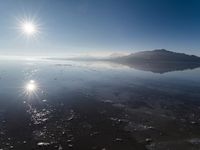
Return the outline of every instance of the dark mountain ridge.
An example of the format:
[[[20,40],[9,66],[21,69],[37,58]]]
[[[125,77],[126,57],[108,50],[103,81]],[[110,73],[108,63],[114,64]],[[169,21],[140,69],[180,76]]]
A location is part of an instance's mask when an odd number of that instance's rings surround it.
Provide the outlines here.
[[[144,51],[131,54],[127,55],[128,56],[115,57],[114,59],[115,61],[132,62],[188,62],[186,63],[190,62],[191,64],[191,62],[195,63],[196,62],[200,63],[200,57],[193,55],[186,55],[188,54],[174,52],[163,49],[157,49],[159,50],[148,51]]]
[[[91,61],[89,62],[98,61],[102,61],[115,63],[125,65],[139,70],[150,71],[156,73],[162,73],[174,71],[179,71],[189,69],[194,69],[200,67],[200,57],[193,55],[189,55],[187,54],[174,52],[163,49],[156,49],[158,50],[146,51],[138,52],[127,55],[121,56],[123,55],[114,54],[109,57],[103,58],[89,57],[85,57],[65,58],[49,58],[47,59],[57,60],[61,60],[82,61]]]
[[[179,71],[189,69],[194,69],[200,67],[200,57],[193,55],[186,55],[188,54],[174,52],[163,49],[157,49],[159,50],[147,51],[139,52],[131,54],[124,56],[112,58],[111,57],[110,61],[125,65],[139,70],[150,71],[156,73],[164,73],[174,71]]]

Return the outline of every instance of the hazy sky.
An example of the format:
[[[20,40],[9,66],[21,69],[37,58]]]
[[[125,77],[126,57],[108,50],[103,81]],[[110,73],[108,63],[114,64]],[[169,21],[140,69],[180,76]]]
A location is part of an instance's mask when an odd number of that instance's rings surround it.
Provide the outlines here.
[[[163,48],[175,51],[184,52],[200,55],[200,0],[1,0],[0,7],[0,12],[1,16],[0,21],[0,54],[22,54],[26,55],[74,53],[90,52],[94,53],[99,52],[132,52],[142,50],[147,50]],[[36,23],[41,25],[40,33],[37,37],[37,39],[32,38],[26,39],[26,37],[20,36],[20,30],[16,29],[19,25],[18,20],[28,17],[34,19]]]

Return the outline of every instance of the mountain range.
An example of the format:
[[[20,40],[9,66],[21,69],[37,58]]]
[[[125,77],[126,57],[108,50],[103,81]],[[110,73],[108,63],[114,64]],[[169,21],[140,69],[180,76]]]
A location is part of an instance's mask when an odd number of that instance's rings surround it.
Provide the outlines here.
[[[156,73],[164,73],[168,72],[181,70],[192,69],[200,67],[200,57],[194,55],[190,55],[182,53],[179,53],[163,49],[155,49],[157,50],[148,51],[144,51],[133,53],[127,55],[123,55],[117,54],[116,53],[112,54],[108,57],[104,58],[90,57],[84,57],[64,58],[50,58],[48,59],[57,60],[61,60],[82,61],[91,61],[89,62],[96,61],[102,61],[115,63],[125,65],[139,70],[150,71]]]
[[[130,54],[125,56],[114,57],[113,60],[119,61],[132,62],[166,62],[191,62],[200,62],[200,57],[193,55],[186,55],[188,54],[174,52],[163,49],[159,49],[155,50],[149,51],[144,51]]]
[[[193,55],[186,55],[188,54],[174,52],[163,49],[158,49],[156,50],[148,51],[144,51],[130,54],[125,56],[115,57],[110,58],[109,61],[110,61],[126,65],[133,68],[146,71],[151,71],[157,73],[162,73],[179,70],[192,69],[199,67],[200,67],[200,57]]]

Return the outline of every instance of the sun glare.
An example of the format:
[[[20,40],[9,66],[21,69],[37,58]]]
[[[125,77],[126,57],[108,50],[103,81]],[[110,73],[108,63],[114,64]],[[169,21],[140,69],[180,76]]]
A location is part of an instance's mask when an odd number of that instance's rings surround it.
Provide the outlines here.
[[[39,24],[40,20],[39,20],[34,17],[25,17],[21,18],[17,18],[17,22],[18,22],[17,28],[20,34],[21,35],[27,38],[28,39],[38,39],[41,32],[41,24]]]
[[[26,22],[22,24],[22,29],[25,34],[30,35],[35,34],[37,31],[36,25],[34,23],[28,22]]]

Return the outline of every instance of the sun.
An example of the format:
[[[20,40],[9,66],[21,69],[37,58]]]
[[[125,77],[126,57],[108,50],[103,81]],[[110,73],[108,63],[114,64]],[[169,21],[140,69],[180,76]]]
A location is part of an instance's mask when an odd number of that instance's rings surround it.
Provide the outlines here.
[[[42,28],[42,24],[38,22],[41,22],[41,20],[36,17],[31,17],[25,16],[20,18],[16,18],[17,22],[17,24],[16,28],[20,34],[19,35],[26,38],[27,39],[34,39],[38,40],[39,36],[40,38]]]
[[[36,35],[39,31],[37,24],[33,22],[29,21],[25,21],[21,23],[21,27],[20,28],[23,34],[28,35],[26,36],[31,36]]]
[[[24,33],[28,35],[32,35],[36,33],[37,32],[37,28],[35,24],[31,22],[25,22],[23,23],[21,28]]]

